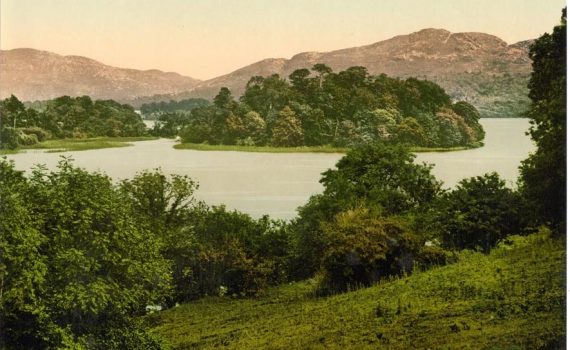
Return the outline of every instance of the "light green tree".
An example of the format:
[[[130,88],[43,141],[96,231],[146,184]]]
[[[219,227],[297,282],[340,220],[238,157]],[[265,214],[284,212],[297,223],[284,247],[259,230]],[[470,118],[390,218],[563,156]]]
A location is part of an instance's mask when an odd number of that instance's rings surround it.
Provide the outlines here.
[[[291,110],[289,106],[285,106],[279,113],[275,122],[275,125],[272,130],[272,136],[271,143],[275,146],[287,146],[285,147],[299,146],[303,145],[303,130],[301,125],[301,121],[297,118],[296,114]]]

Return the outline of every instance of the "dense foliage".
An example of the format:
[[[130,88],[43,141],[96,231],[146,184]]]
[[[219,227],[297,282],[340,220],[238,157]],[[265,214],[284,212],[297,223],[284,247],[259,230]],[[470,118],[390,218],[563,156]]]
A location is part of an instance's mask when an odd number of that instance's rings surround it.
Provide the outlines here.
[[[498,174],[493,173],[462,180],[454,190],[445,193],[437,200],[432,209],[431,225],[437,233],[435,237],[439,238],[443,246],[450,249],[473,249],[488,252],[501,240],[512,234],[520,234],[524,228],[523,203],[520,194],[506,187],[504,181],[499,178]]]
[[[193,200],[193,193],[198,186],[186,176],[165,176],[159,171],[146,171],[115,185],[108,176],[74,167],[68,160],[62,160],[57,170],[51,173],[39,167],[27,178],[6,160],[0,160],[0,312],[0,348],[150,349],[160,347],[159,343],[143,331],[134,320],[149,305],[169,305],[209,294],[227,293],[237,296],[260,295],[268,285],[284,282],[287,278],[290,236],[283,223],[263,218],[256,221],[244,214],[228,211],[223,207],[210,208]]]
[[[326,243],[321,262],[322,272],[324,274],[321,288],[329,292],[343,291],[351,287],[368,286],[388,276],[397,275],[403,272],[411,272],[414,265],[414,258],[419,252],[419,241],[410,234],[403,223],[395,219],[371,215],[368,209],[360,207],[352,210],[348,210],[336,215],[333,223],[322,223]]]
[[[93,101],[87,96],[73,98],[68,96],[64,96],[48,101],[41,111],[31,108],[26,108],[14,95],[0,102],[0,148],[16,148],[20,145],[31,145],[52,138],[79,138],[103,136],[116,137],[143,136],[147,133],[146,128],[140,117],[130,105],[123,105],[111,100],[101,100]]]
[[[532,124],[530,134],[537,146],[536,152],[523,162],[521,168],[521,178],[523,185],[523,193],[528,201],[532,203],[537,223],[550,225],[557,233],[562,234],[566,232],[566,117],[567,88],[566,71],[566,9],[564,9],[561,24],[555,27],[552,34],[545,34],[535,41],[530,50],[530,56],[533,61],[533,70],[529,84],[529,96],[532,102],[528,115]]]
[[[157,102],[143,103],[140,108],[140,111],[143,116],[148,119],[153,119],[162,114],[169,113],[174,113],[178,112],[180,113],[189,112],[198,107],[208,106],[212,103],[204,99],[198,98],[191,98],[178,101],[172,100],[168,102],[163,101]]]
[[[169,294],[170,282],[169,263],[160,253],[161,242],[138,224],[129,209],[128,201],[117,191],[108,177],[97,173],[89,173],[74,167],[67,161],[61,161],[57,172],[47,172],[39,167],[28,179],[14,169],[12,164],[2,159],[0,163],[0,244],[2,255],[0,262],[0,306],[2,310],[2,347],[35,349],[54,348],[101,348],[101,340],[113,338],[109,333],[112,329],[121,329],[143,347],[155,342],[145,337],[143,332],[139,338],[136,327],[129,321],[131,317],[142,314],[146,305],[161,302]],[[119,344],[121,339],[114,338]]]
[[[378,145],[362,145],[352,150],[337,163],[336,169],[329,170],[324,173],[321,182],[325,188],[323,194],[312,196],[307,204],[299,209],[299,216],[292,224],[298,241],[295,275],[299,278],[309,277],[319,269],[323,253],[328,242],[323,225],[334,221],[336,216],[345,211],[363,206],[378,216],[385,217],[397,215],[403,216],[411,212],[420,211],[422,207],[429,204],[441,191],[441,185],[431,173],[431,167],[424,164],[415,164],[413,155],[406,149],[400,146]]]
[[[213,105],[194,109],[187,125],[180,133],[183,142],[238,145],[306,146],[322,145],[349,146],[380,141],[391,143],[405,143],[416,146],[438,146],[447,147],[472,145],[483,139],[484,133],[478,121],[480,115],[475,108],[466,102],[453,103],[443,89],[431,82],[411,78],[404,80],[390,78],[385,75],[370,76],[365,67],[355,67],[336,73],[324,64],[317,64],[311,69],[299,69],[290,74],[288,81],[276,75],[265,77],[255,76],[250,79],[242,96],[236,102],[228,88],[222,88],[215,98]]]

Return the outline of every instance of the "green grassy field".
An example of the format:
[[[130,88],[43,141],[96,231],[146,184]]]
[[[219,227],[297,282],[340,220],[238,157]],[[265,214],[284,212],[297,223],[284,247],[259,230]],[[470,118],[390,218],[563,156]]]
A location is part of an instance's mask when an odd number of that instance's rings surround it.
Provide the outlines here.
[[[130,145],[129,142],[153,140],[158,139],[156,137],[141,136],[143,137],[103,137],[80,139],[55,139],[42,142],[35,145],[22,147],[22,149],[44,149],[49,150],[46,152],[56,152],[77,151],[118,147],[125,147]]]
[[[269,290],[265,296],[258,299],[234,299],[230,297],[208,297],[161,312],[145,316],[144,321],[154,334],[162,339],[173,349],[376,349],[564,349],[565,333],[565,243],[551,239],[546,232],[526,237],[513,237],[510,244],[501,246],[488,255],[466,251],[459,254],[456,263],[384,282],[372,287],[333,296],[318,298],[314,296],[315,281],[306,281],[277,287]]]
[[[184,150],[217,151],[228,151],[251,152],[280,153],[346,153],[351,149],[344,147],[322,146],[285,147],[257,146],[220,145],[199,144],[187,143],[182,143],[174,146],[175,149]],[[482,143],[470,146],[452,147],[448,148],[440,147],[413,147],[411,152],[445,152],[463,150],[481,147]]]

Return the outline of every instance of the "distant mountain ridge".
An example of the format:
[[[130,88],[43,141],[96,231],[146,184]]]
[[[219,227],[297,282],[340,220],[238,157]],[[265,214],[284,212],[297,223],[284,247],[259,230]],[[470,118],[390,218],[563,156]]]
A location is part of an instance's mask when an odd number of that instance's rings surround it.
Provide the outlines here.
[[[501,39],[489,34],[473,32],[465,33],[452,33],[446,30],[429,28],[406,35],[401,35],[368,45],[325,52],[305,52],[297,54],[290,58],[268,58],[212,79],[201,81],[174,73],[167,73],[156,70],[144,71],[111,67],[90,59],[78,56],[62,56],[48,52],[29,49],[18,49],[0,52],[0,97],[4,98],[12,93],[24,100],[41,100],[63,95],[89,95],[95,98],[111,98],[138,106],[143,103],[198,97],[210,99],[216,95],[221,87],[228,87],[236,98],[242,94],[246,84],[252,76],[267,76],[275,73],[285,78],[293,71],[300,68],[310,68],[317,63],[324,63],[337,72],[352,66],[365,66],[371,74],[384,74],[397,77],[415,77],[431,80],[442,86],[452,98],[469,102],[476,106],[484,117],[519,117],[526,109],[529,103],[527,85],[531,70],[531,61],[528,56],[529,47],[533,40],[528,40],[509,45]]]
[[[483,33],[452,33],[446,30],[429,28],[407,35],[401,35],[369,45],[326,52],[305,52],[294,55],[291,59],[277,58],[264,59],[225,75],[204,81],[182,96],[189,96],[211,98],[224,86],[229,88],[238,97],[243,91],[248,80],[255,75],[265,76],[276,73],[285,78],[297,68],[310,68],[317,63],[323,63],[329,66],[335,71],[343,70],[351,66],[365,66],[371,74],[385,74],[398,77],[418,77],[434,81],[442,86],[453,98],[465,100],[479,108],[484,116],[501,116],[505,113],[518,114],[525,109],[528,104],[526,84],[531,72],[531,61],[527,55],[532,39],[509,45],[498,37]]]
[[[64,95],[76,96],[88,95],[96,99],[113,99],[125,102],[140,96],[159,94],[169,94],[189,90],[201,81],[178,74],[156,70],[139,70],[113,67],[83,56],[64,56],[49,52],[26,48],[8,50],[0,50],[0,97],[5,98],[13,94],[24,101],[45,100]]]

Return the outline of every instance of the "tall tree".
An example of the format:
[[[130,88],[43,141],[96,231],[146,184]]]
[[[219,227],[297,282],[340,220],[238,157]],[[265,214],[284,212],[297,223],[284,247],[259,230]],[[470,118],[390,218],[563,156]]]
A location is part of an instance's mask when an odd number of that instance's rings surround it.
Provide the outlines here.
[[[280,146],[291,147],[303,145],[303,131],[300,120],[299,120],[294,111],[291,110],[289,106],[285,106],[279,114],[274,127],[272,130],[272,144],[275,146]]]
[[[552,34],[543,34],[531,47],[529,55],[533,62],[533,70],[529,84],[531,107],[527,114],[531,121],[530,135],[537,146],[537,151],[522,163],[521,168],[522,189],[524,194],[533,206],[538,224],[545,224],[551,227],[556,232],[562,234],[566,229],[566,88],[566,7],[562,12],[561,24],[555,27]]]

